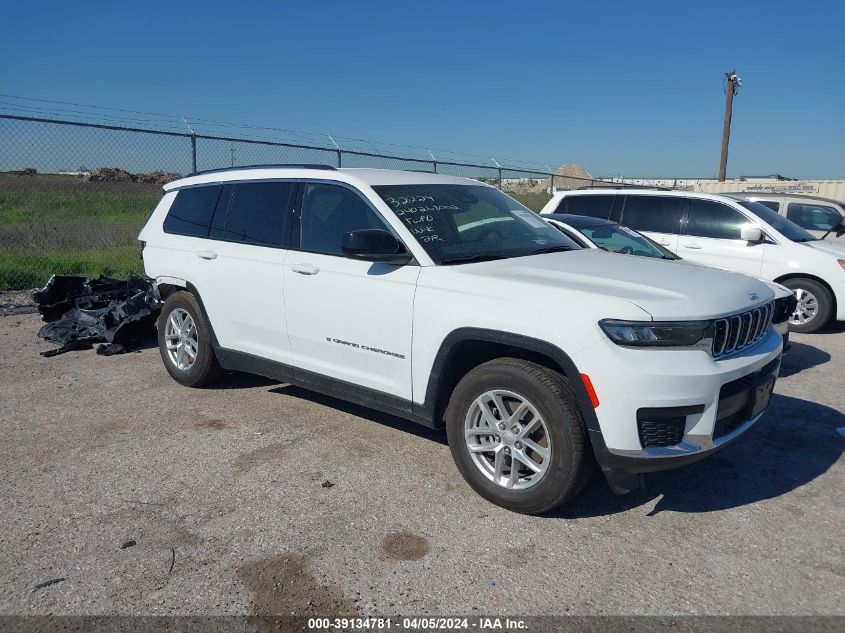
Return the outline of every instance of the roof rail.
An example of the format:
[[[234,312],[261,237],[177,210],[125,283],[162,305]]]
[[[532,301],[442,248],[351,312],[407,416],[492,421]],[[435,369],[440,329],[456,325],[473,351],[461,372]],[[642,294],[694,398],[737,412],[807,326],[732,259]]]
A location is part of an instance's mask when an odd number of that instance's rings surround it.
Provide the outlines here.
[[[185,177],[215,173],[242,170],[277,168],[296,168],[322,170],[336,170],[334,166],[323,164],[257,164],[253,165],[235,166],[198,171],[190,173]]]
[[[609,183],[606,185],[586,185],[577,188],[575,191],[599,189],[610,189],[614,190],[629,189],[640,189],[670,191],[673,189],[668,187],[653,185],[643,185],[623,183]]]

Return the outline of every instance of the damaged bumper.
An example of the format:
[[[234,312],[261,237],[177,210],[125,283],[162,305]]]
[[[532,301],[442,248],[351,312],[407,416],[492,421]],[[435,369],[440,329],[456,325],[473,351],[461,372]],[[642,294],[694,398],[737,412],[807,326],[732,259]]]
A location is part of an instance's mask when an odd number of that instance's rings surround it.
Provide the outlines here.
[[[43,288],[33,293],[37,309],[46,323],[38,332],[38,336],[58,344],[58,348],[42,352],[42,356],[54,356],[68,351],[91,348],[96,343],[102,343],[97,349],[98,354],[111,355],[136,349],[139,339],[153,332],[161,301],[156,284],[150,280],[131,274],[126,281],[104,277],[94,279],[78,276],[53,275]]]

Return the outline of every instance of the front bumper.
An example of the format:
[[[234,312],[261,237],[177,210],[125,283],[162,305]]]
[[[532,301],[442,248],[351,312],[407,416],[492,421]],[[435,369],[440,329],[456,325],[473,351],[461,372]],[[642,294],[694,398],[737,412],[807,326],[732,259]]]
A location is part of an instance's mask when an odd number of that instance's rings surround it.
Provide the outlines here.
[[[621,493],[641,485],[639,474],[679,467],[700,460],[735,440],[757,422],[765,410],[780,366],[782,338],[772,327],[768,335],[755,345],[730,358],[716,361],[705,352],[697,350],[632,350],[619,347],[608,341],[599,342],[584,352],[577,362],[580,370],[589,375],[598,395],[599,406],[595,409],[597,428],[588,425],[595,455],[613,490]],[[679,425],[677,437],[665,445],[643,445],[651,439],[645,437],[641,423],[644,411],[646,417],[671,417]]]

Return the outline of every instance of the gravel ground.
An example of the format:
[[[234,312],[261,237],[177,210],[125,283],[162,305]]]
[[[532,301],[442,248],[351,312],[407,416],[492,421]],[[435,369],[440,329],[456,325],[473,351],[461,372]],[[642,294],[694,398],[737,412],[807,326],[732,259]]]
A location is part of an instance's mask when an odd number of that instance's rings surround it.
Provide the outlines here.
[[[818,335],[794,336],[794,349],[785,360],[770,412],[745,438],[710,459],[684,469],[649,476],[645,490],[618,498],[598,476],[575,502],[551,517],[525,517],[502,510],[476,496],[457,474],[443,436],[403,421],[260,378],[231,374],[216,388],[195,391],[178,386],[165,372],[156,348],[110,358],[80,351],[45,360],[37,353],[51,346],[36,338],[37,314],[0,317],[0,499],[0,614],[444,614],[845,614],[845,556],[843,550],[845,447],[845,327]]]

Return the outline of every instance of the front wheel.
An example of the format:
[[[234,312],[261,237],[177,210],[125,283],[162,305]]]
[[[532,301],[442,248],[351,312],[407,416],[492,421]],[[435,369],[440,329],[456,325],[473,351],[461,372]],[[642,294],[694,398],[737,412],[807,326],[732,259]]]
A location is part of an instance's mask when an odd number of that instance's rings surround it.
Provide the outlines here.
[[[581,411],[568,380],[560,374],[540,365],[519,359],[501,358],[480,365],[465,375],[453,392],[446,414],[447,433],[450,449],[459,471],[476,492],[497,505],[526,514],[542,514],[562,504],[576,495],[590,479],[594,464]]]
[[[833,307],[833,299],[829,290],[819,282],[805,278],[796,278],[784,281],[782,285],[792,290],[797,300],[797,304],[795,310],[789,319],[789,330],[800,333],[809,333],[814,332],[826,325],[832,315]]]

